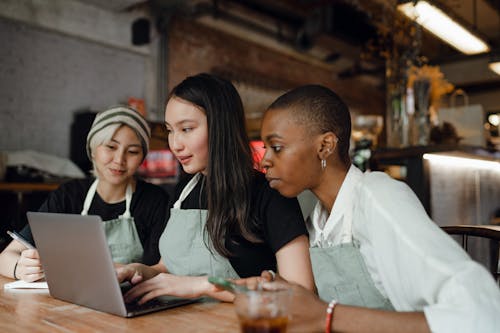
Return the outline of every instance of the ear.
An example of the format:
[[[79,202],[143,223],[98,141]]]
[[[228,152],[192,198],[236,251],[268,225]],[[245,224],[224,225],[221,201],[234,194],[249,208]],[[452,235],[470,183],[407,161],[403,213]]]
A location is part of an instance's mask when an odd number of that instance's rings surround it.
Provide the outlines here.
[[[335,150],[337,145],[338,139],[336,135],[332,132],[327,132],[323,134],[322,134],[319,139],[318,150],[318,156],[322,159],[327,159]]]

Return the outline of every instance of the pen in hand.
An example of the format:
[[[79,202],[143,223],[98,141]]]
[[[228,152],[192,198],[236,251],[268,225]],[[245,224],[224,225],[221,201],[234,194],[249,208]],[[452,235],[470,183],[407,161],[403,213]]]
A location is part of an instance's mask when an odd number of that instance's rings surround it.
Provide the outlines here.
[[[31,249],[35,249],[36,251],[36,248],[22,236],[16,232],[14,231],[8,231],[7,229],[7,232],[12,239],[14,239],[25,246],[26,248]],[[41,274],[38,278],[37,280],[39,281],[44,278],[45,275],[41,269],[41,265],[40,267],[40,271],[37,273],[34,274]],[[15,267],[14,270],[14,277],[17,278],[15,274]],[[19,260],[18,258],[18,262],[19,264]],[[17,264],[16,262],[16,266],[17,268]]]
[[[7,231],[7,232],[11,238],[12,238],[20,243],[29,249],[35,249],[35,247],[29,242],[16,232]]]

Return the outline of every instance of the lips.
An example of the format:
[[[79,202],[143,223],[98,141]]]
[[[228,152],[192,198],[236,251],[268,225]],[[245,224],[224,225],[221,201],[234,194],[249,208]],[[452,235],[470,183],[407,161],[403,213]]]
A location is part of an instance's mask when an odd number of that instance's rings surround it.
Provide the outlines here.
[[[277,184],[279,182],[279,178],[267,177],[266,176],[267,181],[268,181],[271,188],[274,188]]]
[[[115,169],[109,169],[112,174],[117,175],[121,175],[125,173],[126,172],[125,170]]]
[[[192,156],[191,155],[189,156],[177,156],[177,158],[181,164],[186,164],[191,160]]]

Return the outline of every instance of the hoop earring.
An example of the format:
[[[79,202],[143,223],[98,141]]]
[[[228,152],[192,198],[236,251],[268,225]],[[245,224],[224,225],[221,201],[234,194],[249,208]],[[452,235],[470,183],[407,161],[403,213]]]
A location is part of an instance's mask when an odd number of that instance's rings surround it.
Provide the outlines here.
[[[324,170],[326,169],[326,161],[327,160],[323,159],[321,161],[321,169]]]

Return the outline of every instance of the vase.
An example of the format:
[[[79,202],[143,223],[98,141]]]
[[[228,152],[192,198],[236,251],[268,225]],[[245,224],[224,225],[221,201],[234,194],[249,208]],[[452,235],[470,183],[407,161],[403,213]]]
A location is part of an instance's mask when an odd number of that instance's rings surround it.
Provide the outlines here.
[[[386,61],[386,139],[387,147],[399,148],[406,145],[405,135],[403,126],[405,122],[406,109],[405,104],[406,81],[404,76],[397,61],[391,60]]]
[[[412,136],[414,119],[414,110],[415,110],[413,90],[408,85],[408,69],[412,65],[412,61],[408,58],[408,54],[403,56],[390,58],[386,62],[386,90],[387,94],[386,107],[386,129],[387,147],[396,148],[400,148],[407,147],[413,144]]]
[[[429,79],[416,79],[413,84],[413,88],[415,103],[415,110],[413,126],[412,145],[428,145],[430,140],[430,130],[431,128],[429,106],[430,108],[430,90],[431,84]]]

